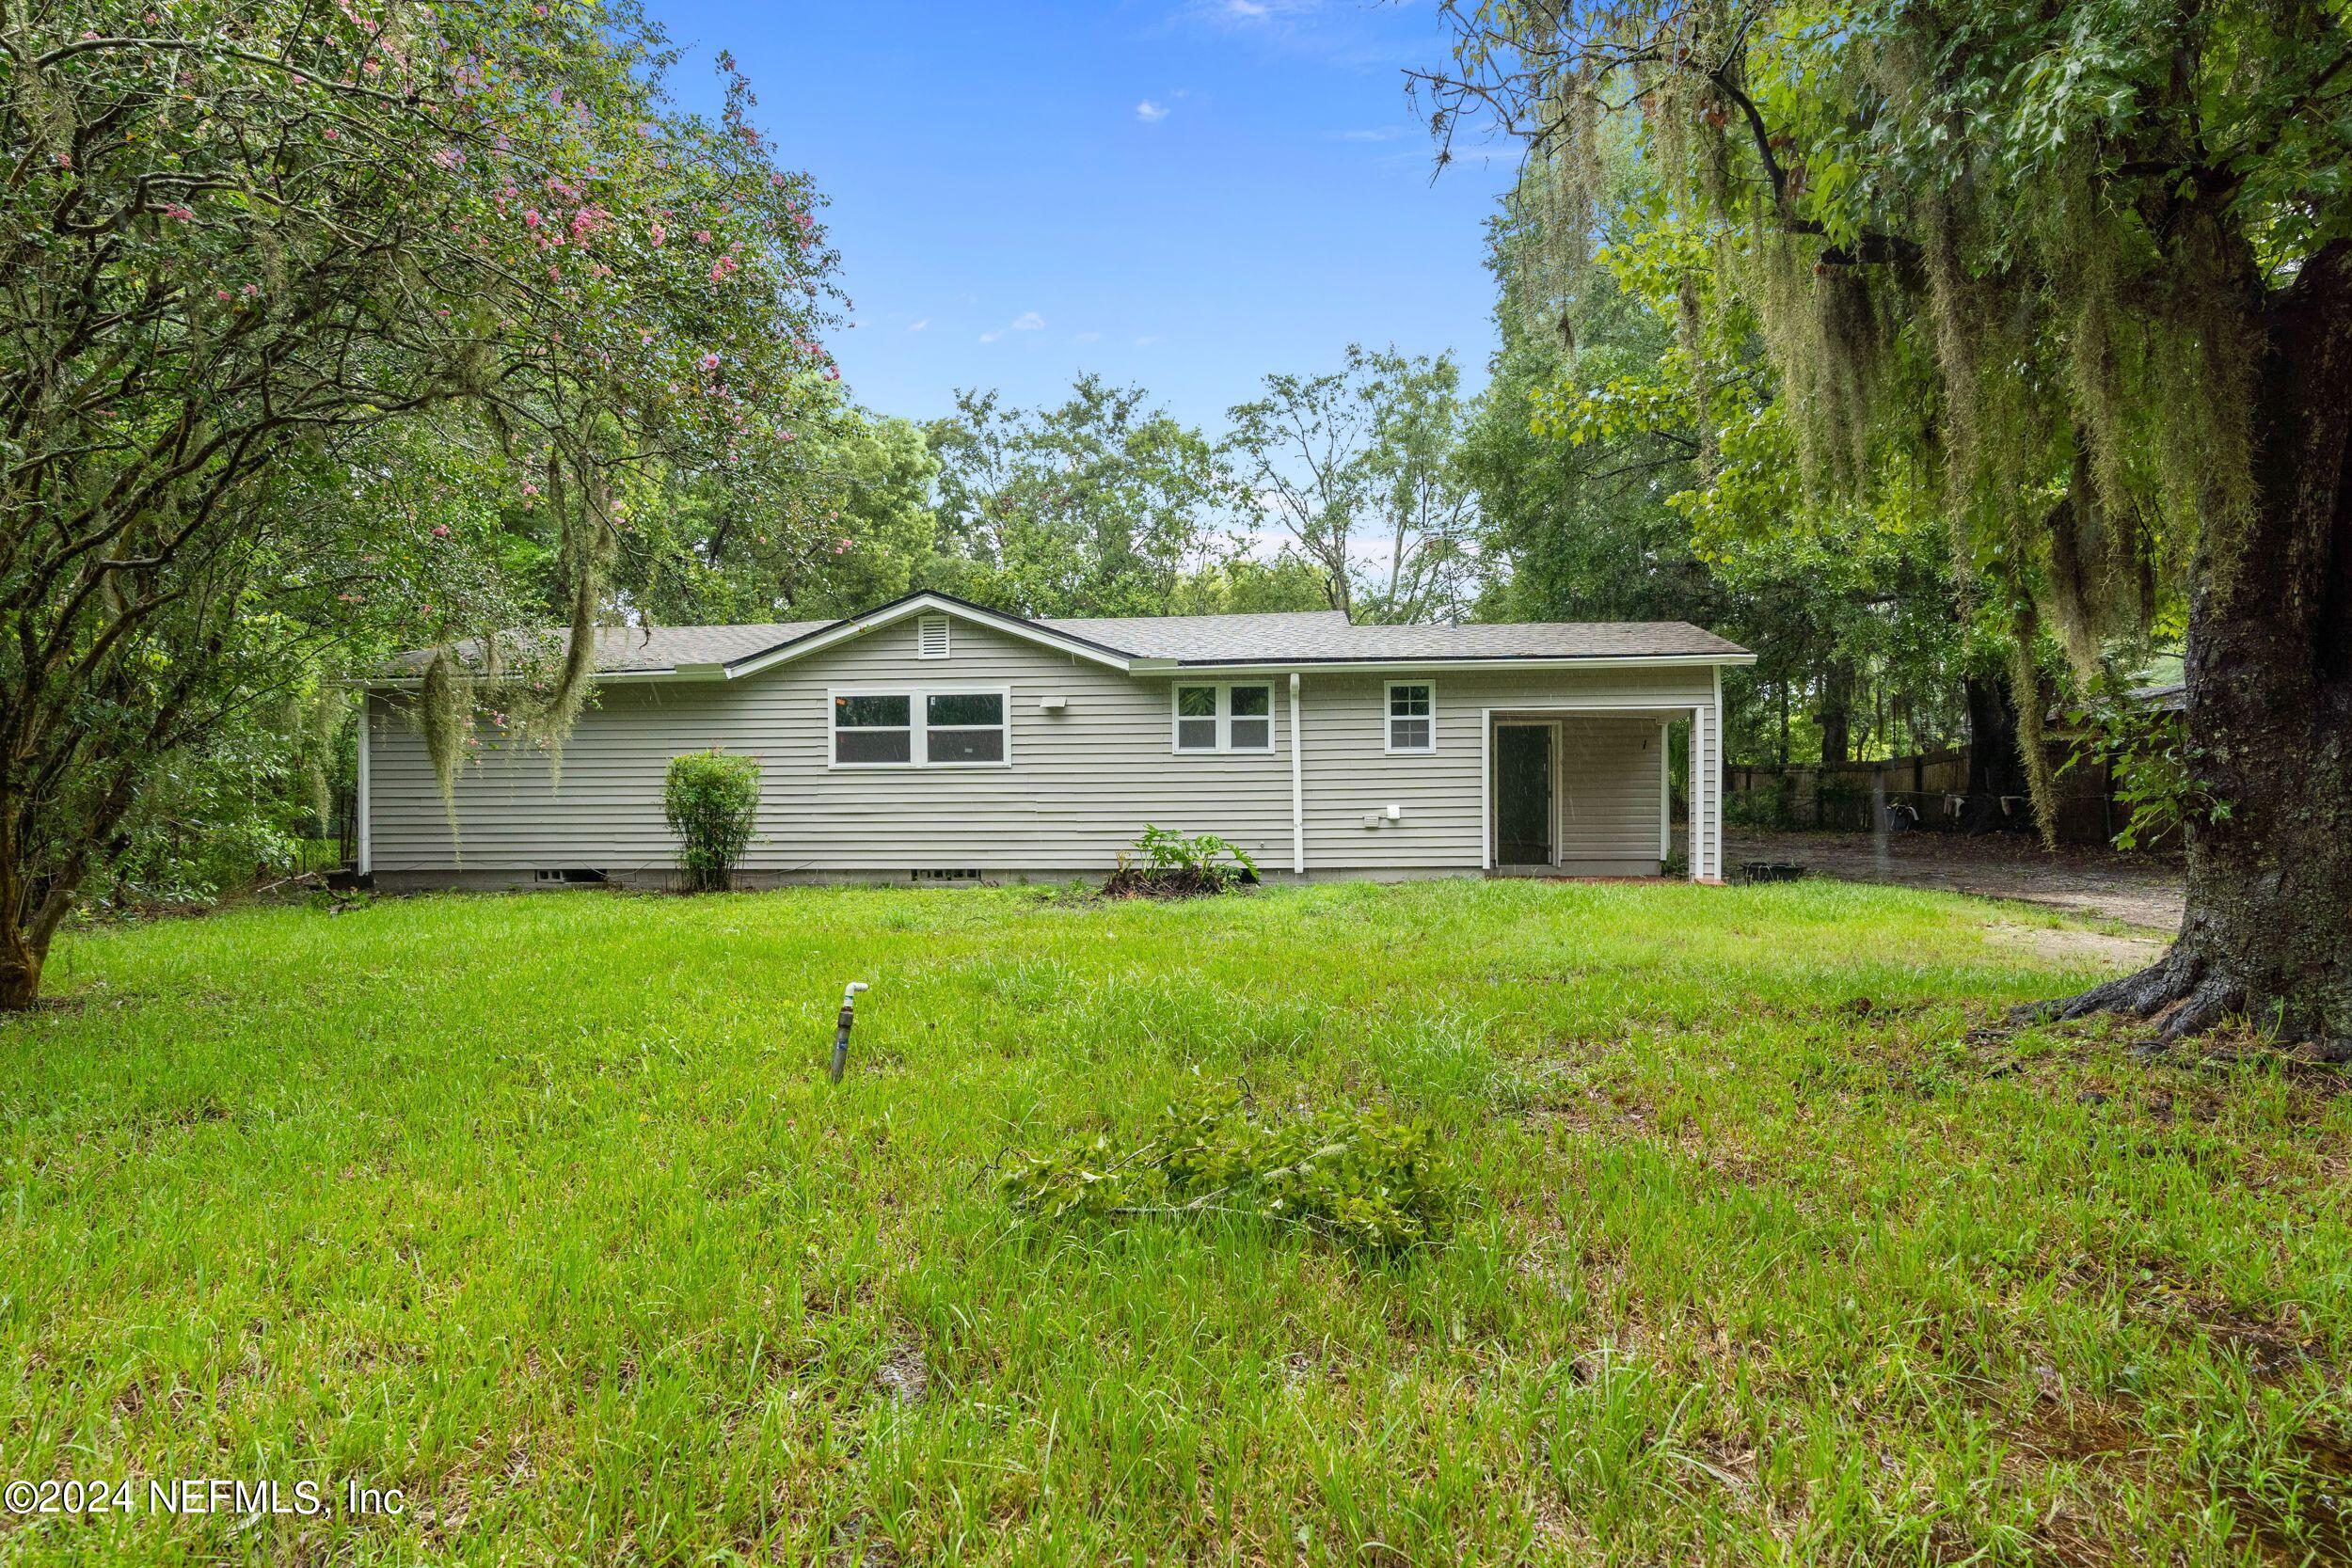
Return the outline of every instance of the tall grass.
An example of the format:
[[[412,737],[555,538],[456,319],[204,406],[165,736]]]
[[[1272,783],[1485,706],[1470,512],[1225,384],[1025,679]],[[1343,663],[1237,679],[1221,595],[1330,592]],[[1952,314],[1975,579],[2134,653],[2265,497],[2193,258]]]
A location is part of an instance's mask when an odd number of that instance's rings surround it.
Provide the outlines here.
[[[2350,1544],[2351,1102],[2278,1065],[2140,1064],[2109,1031],[1985,1033],[1999,1006],[2090,980],[1985,935],[1991,905],[1834,883],[1738,890],[1501,882],[1289,890],[1184,904],[1102,904],[1046,891],[803,892],[675,899],[596,893],[381,901],[342,915],[284,907],[76,937],[52,965],[68,1006],[0,1024],[0,1479],[213,1477],[401,1487],[400,1516],[0,1518],[0,1558],[15,1561],[1017,1561],[2320,1560]],[[1280,1104],[1386,1103],[1441,1129],[1475,1194],[1449,1248],[1384,1262],[1233,1219],[1016,1229],[985,1180],[999,1151],[1141,1126],[1197,1075],[1238,1079]],[[842,1086],[822,1076],[841,986],[871,980]]]

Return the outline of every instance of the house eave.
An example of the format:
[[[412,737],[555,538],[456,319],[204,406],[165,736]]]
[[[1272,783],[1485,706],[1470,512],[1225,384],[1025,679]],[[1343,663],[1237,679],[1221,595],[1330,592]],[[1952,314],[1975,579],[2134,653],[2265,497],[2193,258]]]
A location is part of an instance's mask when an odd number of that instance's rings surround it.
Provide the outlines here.
[[[1377,659],[1304,658],[1276,660],[1240,659],[1208,659],[1155,662],[1149,671],[1137,660],[1137,673],[1178,673],[1194,671],[1225,674],[1278,674],[1291,673],[1374,673],[1403,670],[1486,669],[1490,670],[1551,670],[1583,668],[1692,668],[1754,665],[1757,656],[1741,650],[1736,653],[1664,656],[1625,655],[1591,656],[1494,656],[1402,657]]]

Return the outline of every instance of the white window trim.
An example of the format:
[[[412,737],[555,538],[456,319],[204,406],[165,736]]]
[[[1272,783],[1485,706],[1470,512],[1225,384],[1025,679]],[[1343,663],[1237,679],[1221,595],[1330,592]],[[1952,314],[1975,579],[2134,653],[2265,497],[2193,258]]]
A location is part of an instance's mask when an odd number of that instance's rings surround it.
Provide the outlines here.
[[[1170,684],[1170,746],[1172,754],[1187,756],[1228,755],[1264,756],[1278,752],[1275,722],[1275,683],[1272,679],[1217,680],[1178,680]],[[1216,743],[1211,748],[1184,747],[1180,743],[1180,690],[1208,687],[1216,692]],[[1236,689],[1261,689],[1267,692],[1267,741],[1263,746],[1237,747],[1231,742],[1232,692]]]
[[[828,688],[825,696],[827,729],[827,768],[833,771],[899,770],[916,769],[955,770],[1009,768],[1013,763],[1012,688],[970,682],[942,683],[925,687],[867,687]],[[996,761],[932,762],[928,755],[927,700],[933,695],[999,695],[1003,712],[1004,757]],[[837,758],[838,700],[861,697],[906,697],[909,702],[910,760],[903,762],[843,762]],[[999,727],[997,726],[938,726],[943,729],[977,730]]]
[[[1434,678],[1418,678],[1392,680],[1384,683],[1381,720],[1383,730],[1384,754],[1420,756],[1434,754],[1438,750],[1438,705]],[[1393,743],[1395,715],[1392,710],[1394,691],[1403,687],[1426,687],[1429,692],[1429,743],[1421,747],[1397,747]]]

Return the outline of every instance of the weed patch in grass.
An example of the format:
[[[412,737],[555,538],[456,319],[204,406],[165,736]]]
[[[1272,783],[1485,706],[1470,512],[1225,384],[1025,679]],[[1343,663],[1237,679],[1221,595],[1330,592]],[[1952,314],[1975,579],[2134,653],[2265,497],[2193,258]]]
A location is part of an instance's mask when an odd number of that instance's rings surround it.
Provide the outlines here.
[[[1429,1128],[1369,1109],[1286,1114],[1257,1105],[1240,1085],[1201,1087],[1168,1108],[1139,1140],[1123,1145],[1102,1133],[1082,1148],[1057,1152],[1009,1151],[995,1178],[998,1190],[1018,1213],[1050,1221],[1241,1217],[1279,1225],[1297,1225],[1348,1246],[1388,1253],[1445,1241],[1462,1199],[1457,1178]]]

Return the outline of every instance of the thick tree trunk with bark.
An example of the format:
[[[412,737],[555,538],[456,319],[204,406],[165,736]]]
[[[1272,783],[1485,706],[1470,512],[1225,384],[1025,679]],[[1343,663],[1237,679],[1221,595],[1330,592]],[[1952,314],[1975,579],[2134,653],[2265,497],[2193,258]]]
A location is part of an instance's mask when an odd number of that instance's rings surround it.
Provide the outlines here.
[[[1851,759],[1850,728],[1854,673],[1851,663],[1835,659],[1827,666],[1822,682],[1819,724],[1820,735],[1820,761],[1824,764],[1843,764]]]
[[[17,817],[12,792],[0,786],[0,1011],[20,1011],[37,1005],[45,943],[37,942],[30,927],[34,913],[32,890],[22,871],[13,825]]]
[[[2165,1038],[2177,1038],[2237,1013],[2284,1038],[2323,1041],[2332,1058],[2352,1053],[2352,245],[2338,241],[2311,261],[2293,286],[2267,300],[2253,424],[2255,489],[2252,514],[2240,528],[2212,529],[2197,578],[2185,661],[2192,768],[2225,811],[2195,827],[2187,850],[2187,908],[2176,943],[2156,966],[2054,1006],[2059,1017],[2116,1009],[2158,1018]]]
[[[0,927],[0,1012],[25,1010],[39,1005],[41,958],[24,939],[24,934],[13,921]]]
[[[2003,798],[2023,799],[2029,793],[2018,741],[2017,712],[2005,679],[2000,674],[1970,674],[1964,680],[1964,695],[1969,720],[1970,752],[1962,829],[1968,833],[1984,833],[2018,824],[1999,809]]]

